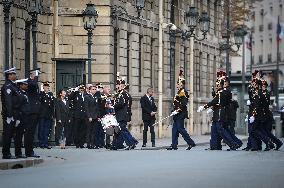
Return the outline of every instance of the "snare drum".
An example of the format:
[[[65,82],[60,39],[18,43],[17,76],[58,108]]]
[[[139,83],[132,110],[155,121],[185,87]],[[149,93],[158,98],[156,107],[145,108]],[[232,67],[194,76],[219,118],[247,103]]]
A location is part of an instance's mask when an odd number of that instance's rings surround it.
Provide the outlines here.
[[[105,115],[101,120],[101,123],[107,135],[113,135],[114,133],[118,133],[120,131],[120,127],[117,125],[119,125],[114,115],[109,114]]]

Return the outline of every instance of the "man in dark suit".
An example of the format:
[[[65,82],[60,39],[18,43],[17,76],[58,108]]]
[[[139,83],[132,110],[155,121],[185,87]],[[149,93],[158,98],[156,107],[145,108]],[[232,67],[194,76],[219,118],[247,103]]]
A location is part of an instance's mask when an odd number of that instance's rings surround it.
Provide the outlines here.
[[[156,119],[155,116],[157,109],[157,107],[154,101],[153,94],[153,89],[148,87],[147,92],[144,96],[141,97],[140,102],[142,110],[142,119],[144,124],[143,137],[143,143],[142,147],[146,147],[147,140],[147,136],[148,126],[150,129],[151,137],[152,147],[155,147],[155,136],[154,127],[153,125]]]
[[[99,109],[99,99],[95,94],[97,91],[96,87],[92,85],[92,86],[89,87],[89,96],[88,94],[85,98],[85,104],[87,119],[87,145],[88,149],[95,149],[93,148],[99,149],[98,142],[95,142],[95,138],[97,141],[98,139],[95,134],[96,132],[96,127],[98,120],[99,114],[100,116]]]
[[[66,93],[64,90],[60,90],[58,93],[58,97],[56,101],[55,99],[55,109],[56,127],[56,132],[58,139],[58,143],[59,143],[61,148],[64,149],[65,147],[66,134],[66,130],[70,125],[71,119],[72,117],[70,116],[69,101],[65,99]]]

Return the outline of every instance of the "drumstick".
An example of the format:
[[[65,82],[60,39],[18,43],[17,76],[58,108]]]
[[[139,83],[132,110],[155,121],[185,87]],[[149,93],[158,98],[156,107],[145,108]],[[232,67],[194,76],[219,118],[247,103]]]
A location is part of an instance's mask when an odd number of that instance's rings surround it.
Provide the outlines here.
[[[167,119],[172,116],[174,115],[172,114],[168,116],[164,118],[163,118],[159,121],[153,124],[152,126],[154,126],[159,123],[165,120],[166,119]]]

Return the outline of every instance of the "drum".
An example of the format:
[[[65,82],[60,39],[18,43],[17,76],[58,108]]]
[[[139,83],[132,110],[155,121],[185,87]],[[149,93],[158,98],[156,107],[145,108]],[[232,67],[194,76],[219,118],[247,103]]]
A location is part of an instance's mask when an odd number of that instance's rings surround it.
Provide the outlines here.
[[[119,126],[117,125],[119,125],[114,115],[108,114],[106,115],[101,119],[101,123],[107,135],[111,135],[111,136],[115,133],[117,134],[120,130]]]

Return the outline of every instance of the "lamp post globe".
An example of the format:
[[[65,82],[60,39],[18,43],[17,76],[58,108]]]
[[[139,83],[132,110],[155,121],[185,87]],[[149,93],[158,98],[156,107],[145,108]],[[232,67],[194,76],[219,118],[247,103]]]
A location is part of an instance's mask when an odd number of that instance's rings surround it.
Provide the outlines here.
[[[196,7],[190,7],[189,11],[186,14],[186,18],[187,24],[190,29],[190,30],[194,30],[197,26],[198,18],[199,16],[198,11]]]
[[[200,29],[203,33],[207,33],[209,31],[210,27],[210,18],[208,14],[206,13],[208,12],[202,12],[202,14],[199,21],[200,23]]]
[[[82,14],[83,16],[84,29],[88,31],[89,30],[94,30],[97,24],[98,13],[94,4],[90,3],[88,3],[86,8],[83,12]]]

